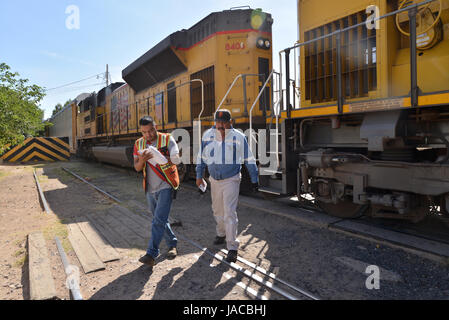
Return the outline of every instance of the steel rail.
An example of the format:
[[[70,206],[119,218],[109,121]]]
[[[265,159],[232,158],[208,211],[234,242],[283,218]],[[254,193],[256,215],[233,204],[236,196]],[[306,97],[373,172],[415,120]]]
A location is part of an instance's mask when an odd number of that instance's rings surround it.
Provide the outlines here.
[[[105,196],[110,198],[116,202],[120,204],[124,203],[123,202],[114,196],[104,191],[93,184],[84,179],[76,174],[65,168],[61,168],[64,170],[73,175],[73,176],[86,183]],[[172,225],[178,225],[181,223],[178,221],[173,221],[170,217],[168,220],[171,226]]]
[[[62,168],[62,169],[75,177],[89,185],[95,189],[99,192],[114,200],[115,201],[120,204],[122,203],[122,201],[106,192],[102,190],[93,184],[89,182],[83,178],[69,170],[63,167]]]
[[[235,270],[241,273],[249,278],[270,289],[284,297],[290,300],[298,300],[298,298],[279,288],[272,283],[263,279],[259,276],[234,263],[230,263],[225,260],[223,256],[211,252],[206,248],[201,247],[200,245],[180,233],[177,233],[177,237],[183,239],[195,247],[201,250],[205,253],[216,259]],[[67,169],[63,168],[64,170],[73,175],[82,181],[88,184],[94,188],[101,193],[107,196],[117,202],[121,204],[122,202],[117,198],[102,190],[98,187],[75,174]],[[306,292],[302,290],[298,292],[314,300],[319,300],[319,299],[310,294],[306,293]]]
[[[259,276],[232,262],[230,263],[225,260],[225,258],[217,253],[216,254],[212,253],[209,249],[201,247],[200,245],[186,237],[178,233],[178,237],[183,239],[195,247],[203,251],[203,252],[216,259],[235,270],[252,279],[266,287],[281,295],[290,300],[299,300],[298,298],[279,288],[272,283],[263,279]]]
[[[261,294],[256,290],[250,287],[249,285],[235,279],[233,278],[236,278],[227,273],[224,273],[223,276],[227,279],[233,282],[238,286],[244,290],[244,292],[248,293],[253,296],[259,300],[269,300],[267,297],[262,294]],[[195,254],[194,258],[198,260],[200,259],[200,256],[199,256]],[[209,267],[214,268],[217,266],[213,266],[210,263]]]
[[[33,173],[37,186],[40,197],[46,213],[49,214],[51,213],[51,211],[48,206],[48,204],[43,193],[37,177],[36,175],[36,171],[34,169]]]
[[[68,277],[72,274],[68,271],[70,270],[70,265],[68,261],[68,259],[64,250],[58,237],[55,237],[55,241],[64,267],[65,272]],[[83,298],[79,289],[79,283],[77,283],[75,279],[71,279],[73,280],[68,282],[71,296],[71,299],[76,300],[83,300]]]
[[[271,273],[257,265],[244,259],[239,256],[238,255],[237,260],[250,267],[258,271],[264,275],[269,277],[274,280],[277,281],[282,284],[285,285],[301,294],[306,296],[314,300],[320,300],[320,299],[312,294],[301,289],[277,277],[275,274]],[[220,251],[224,253],[224,254],[228,254],[228,250],[223,249]]]

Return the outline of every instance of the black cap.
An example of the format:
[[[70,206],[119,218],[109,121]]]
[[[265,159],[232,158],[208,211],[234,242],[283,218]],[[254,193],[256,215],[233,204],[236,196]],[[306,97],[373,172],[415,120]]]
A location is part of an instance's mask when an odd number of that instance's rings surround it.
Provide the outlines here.
[[[231,113],[229,110],[225,109],[219,109],[215,114],[215,121],[222,121],[227,122],[231,121]]]

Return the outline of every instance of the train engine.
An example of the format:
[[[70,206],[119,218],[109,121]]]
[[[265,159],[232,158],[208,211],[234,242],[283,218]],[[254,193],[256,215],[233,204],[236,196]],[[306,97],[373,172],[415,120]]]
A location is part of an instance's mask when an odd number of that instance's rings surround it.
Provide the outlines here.
[[[421,220],[432,210],[445,215],[449,209],[449,0],[423,1],[400,1],[394,0],[360,1],[298,0],[298,20],[300,39],[295,45],[281,52],[286,64],[283,75],[285,95],[281,117],[280,165],[275,174],[260,176],[266,190],[280,194],[297,194],[300,199],[307,194],[313,196],[314,202],[331,215],[346,218],[355,217],[363,213],[375,217],[406,219],[416,222]],[[299,56],[298,79],[292,79],[289,64],[292,56]]]

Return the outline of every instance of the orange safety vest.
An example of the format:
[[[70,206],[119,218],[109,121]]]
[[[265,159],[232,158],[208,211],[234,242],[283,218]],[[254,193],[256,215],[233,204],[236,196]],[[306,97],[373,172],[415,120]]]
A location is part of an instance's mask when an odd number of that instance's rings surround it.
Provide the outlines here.
[[[168,146],[170,139],[170,134],[168,134],[157,132],[157,148],[161,154],[168,158],[170,160],[164,165],[159,165],[154,166],[149,163],[151,169],[155,172],[158,177],[169,184],[174,190],[178,189],[180,184],[177,166],[171,162],[168,149],[164,147]],[[147,140],[143,137],[136,140],[135,145],[138,151],[146,148]],[[145,163],[143,169],[143,187],[146,193],[147,190],[146,179],[146,167],[147,163]]]

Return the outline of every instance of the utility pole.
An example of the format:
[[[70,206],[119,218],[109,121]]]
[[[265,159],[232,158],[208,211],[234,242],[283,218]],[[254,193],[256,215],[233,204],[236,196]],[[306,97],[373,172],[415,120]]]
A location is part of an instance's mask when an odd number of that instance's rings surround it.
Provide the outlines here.
[[[108,67],[108,63],[106,66],[106,87],[110,86],[109,85],[109,73],[108,69],[109,71]]]

